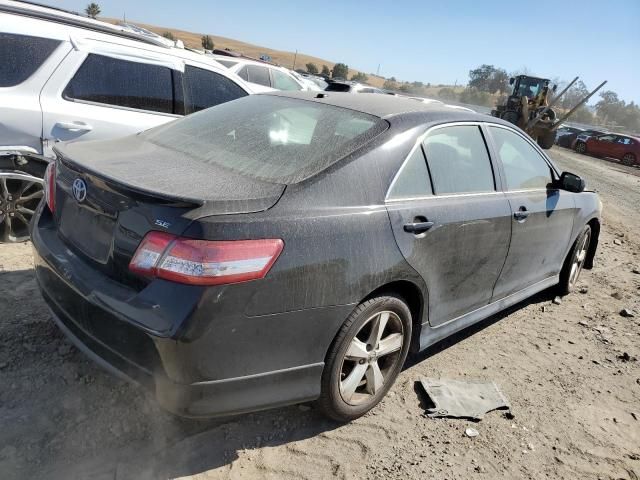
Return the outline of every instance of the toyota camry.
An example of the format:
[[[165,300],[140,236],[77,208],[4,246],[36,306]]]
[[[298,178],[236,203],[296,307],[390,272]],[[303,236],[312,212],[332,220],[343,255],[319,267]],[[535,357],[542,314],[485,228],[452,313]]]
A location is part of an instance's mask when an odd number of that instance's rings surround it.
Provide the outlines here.
[[[180,416],[198,417],[232,414],[314,400],[325,414],[340,421],[355,419],[375,406],[393,385],[409,352],[419,351],[542,290],[555,286],[563,295],[573,290],[583,268],[591,269],[600,230],[601,202],[578,175],[560,171],[529,137],[512,124],[473,112],[386,95],[373,96],[304,92],[247,96],[120,140],[66,144],[56,149],[57,159],[47,169],[45,195],[33,219],[32,232],[38,284],[58,326],[84,352],[114,374],[152,388],[160,404]]]

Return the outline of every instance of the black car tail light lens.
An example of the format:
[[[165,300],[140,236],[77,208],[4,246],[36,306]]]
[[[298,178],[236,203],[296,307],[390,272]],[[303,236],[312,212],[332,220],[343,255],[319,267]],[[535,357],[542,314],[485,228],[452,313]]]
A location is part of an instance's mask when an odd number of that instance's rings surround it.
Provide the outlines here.
[[[45,170],[44,181],[44,195],[46,203],[51,212],[54,213],[55,211],[55,195],[56,189],[55,185],[56,177],[56,169],[55,162],[50,162]]]
[[[151,276],[181,283],[197,285],[216,285],[243,282],[263,278],[268,272],[279,256],[285,244],[281,239],[240,240],[228,241],[213,241],[182,238],[162,232],[153,231],[146,235],[137,249],[129,265],[129,270],[142,275]]]

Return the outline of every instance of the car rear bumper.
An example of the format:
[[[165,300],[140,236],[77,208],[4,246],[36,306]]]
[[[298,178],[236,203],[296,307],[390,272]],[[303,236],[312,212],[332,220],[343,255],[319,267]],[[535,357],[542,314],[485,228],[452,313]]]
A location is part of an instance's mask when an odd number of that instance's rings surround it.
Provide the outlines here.
[[[211,328],[200,338],[181,339],[154,333],[142,325],[134,323],[136,312],[127,310],[135,295],[130,293],[129,304],[124,299],[124,292],[118,292],[119,285],[96,272],[90,275],[91,268],[69,250],[51,227],[39,227],[39,211],[32,228],[36,276],[40,289],[57,325],[78,348],[111,373],[155,391],[158,402],[166,409],[181,416],[200,417],[236,414],[311,400],[318,397],[325,353],[338,325],[342,322],[353,306],[331,307],[248,318],[244,316],[214,320],[221,325],[232,322],[234,328]],[[112,310],[113,300],[121,294],[122,309]]]

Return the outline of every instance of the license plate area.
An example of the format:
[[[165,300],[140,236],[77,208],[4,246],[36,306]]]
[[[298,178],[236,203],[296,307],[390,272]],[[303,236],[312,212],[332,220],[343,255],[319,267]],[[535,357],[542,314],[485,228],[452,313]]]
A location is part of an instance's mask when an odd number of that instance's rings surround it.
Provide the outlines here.
[[[115,219],[83,206],[74,201],[64,200],[59,218],[59,231],[66,241],[79,250],[85,255],[94,261],[103,264],[107,263],[111,253],[115,226]]]

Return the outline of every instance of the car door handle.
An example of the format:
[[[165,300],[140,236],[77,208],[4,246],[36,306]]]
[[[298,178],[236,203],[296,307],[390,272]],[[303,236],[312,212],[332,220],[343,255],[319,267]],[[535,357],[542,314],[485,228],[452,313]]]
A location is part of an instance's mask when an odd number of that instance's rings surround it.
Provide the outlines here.
[[[419,221],[421,222],[408,223],[404,225],[404,231],[409,233],[418,234],[424,233],[434,226],[434,222],[428,221]]]
[[[92,126],[83,122],[56,122],[55,127],[74,132],[89,131],[93,130]]]
[[[518,211],[514,212],[513,216],[515,220],[520,221],[525,221],[529,215],[529,213],[526,208],[527,207],[521,206]]]

